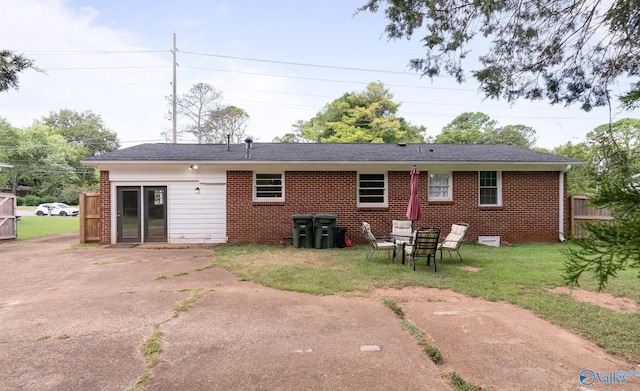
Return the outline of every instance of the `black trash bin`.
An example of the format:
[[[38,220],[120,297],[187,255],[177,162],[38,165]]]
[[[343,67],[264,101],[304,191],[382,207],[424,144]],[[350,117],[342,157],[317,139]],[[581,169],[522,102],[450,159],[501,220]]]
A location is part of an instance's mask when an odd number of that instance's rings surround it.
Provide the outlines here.
[[[293,247],[296,248],[304,247],[309,248],[313,248],[313,215],[309,214],[298,214],[292,215],[293,227]]]
[[[344,244],[345,242],[347,229],[344,227],[336,227],[335,230],[335,247],[340,248],[344,248]]]
[[[331,248],[335,247],[335,233],[336,215],[330,214],[317,214],[314,221],[315,235],[315,248],[319,249],[322,248]]]

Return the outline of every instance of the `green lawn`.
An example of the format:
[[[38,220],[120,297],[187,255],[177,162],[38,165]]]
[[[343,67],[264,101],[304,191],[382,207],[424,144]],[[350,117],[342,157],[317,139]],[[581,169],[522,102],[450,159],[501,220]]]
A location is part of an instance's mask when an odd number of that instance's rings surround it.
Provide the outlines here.
[[[216,264],[229,270],[242,278],[275,288],[316,294],[369,295],[374,288],[419,286],[444,288],[493,301],[505,301],[531,310],[539,316],[591,339],[611,353],[620,355],[640,364],[640,314],[622,314],[590,304],[576,301],[568,295],[551,294],[548,289],[563,286],[562,267],[565,257],[562,252],[569,244],[536,245],[526,244],[497,248],[468,244],[462,245],[463,265],[481,268],[477,273],[461,269],[459,259],[449,261],[446,252],[444,262],[438,264],[438,273],[433,273],[433,265],[428,269],[422,260],[415,273],[410,266],[388,261],[385,252],[379,252],[371,262],[365,260],[367,248],[363,246],[341,249],[315,250],[284,248],[251,244],[247,245],[226,245],[216,250]],[[606,292],[640,302],[640,283],[636,270],[629,270],[621,273],[608,284]],[[586,275],[581,284],[584,289],[594,290],[598,285]]]
[[[44,236],[68,233],[79,232],[79,217],[44,216],[24,216],[17,222],[18,230],[18,234],[17,239],[25,239]]]

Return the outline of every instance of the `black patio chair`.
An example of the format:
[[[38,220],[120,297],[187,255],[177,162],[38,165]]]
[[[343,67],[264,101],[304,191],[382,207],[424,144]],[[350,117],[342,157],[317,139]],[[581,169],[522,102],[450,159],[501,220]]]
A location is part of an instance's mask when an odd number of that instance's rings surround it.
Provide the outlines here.
[[[404,245],[404,252],[412,258],[414,271],[416,270],[416,257],[423,257],[427,258],[427,266],[429,266],[431,258],[433,258],[434,266],[434,272],[437,272],[436,257],[441,229],[433,227],[421,227],[413,235],[411,243]]]

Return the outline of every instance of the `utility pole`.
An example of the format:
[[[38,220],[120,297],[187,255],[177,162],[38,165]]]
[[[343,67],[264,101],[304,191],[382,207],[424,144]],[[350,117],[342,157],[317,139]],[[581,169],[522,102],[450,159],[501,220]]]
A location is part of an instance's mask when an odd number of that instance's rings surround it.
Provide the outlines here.
[[[172,96],[173,97],[172,102],[173,106],[172,113],[173,128],[172,129],[172,141],[175,145],[177,142],[177,85],[176,87],[177,79],[177,58],[176,37],[176,33],[173,33],[173,81],[172,85],[173,89]]]

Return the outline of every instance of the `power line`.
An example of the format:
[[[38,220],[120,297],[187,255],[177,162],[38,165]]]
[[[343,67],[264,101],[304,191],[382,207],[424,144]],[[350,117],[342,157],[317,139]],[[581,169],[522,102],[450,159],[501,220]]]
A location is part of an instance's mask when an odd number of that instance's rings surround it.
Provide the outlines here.
[[[205,53],[192,52],[188,51],[180,51],[180,53],[185,54],[213,57],[248,61],[277,64],[319,68],[328,69],[344,70],[364,72],[369,72],[393,74],[402,75],[415,76],[415,73],[410,73],[398,71],[350,67],[327,65],[304,63],[280,61],[242,57]]]
[[[166,53],[168,50],[140,50],[122,51],[124,50],[116,51],[86,51],[64,50],[48,50],[44,51],[36,50],[15,50],[27,54],[31,54],[43,56],[68,55],[93,55],[97,54],[99,55],[122,54],[131,54],[154,53]]]
[[[181,66],[181,68],[190,69],[208,70],[229,73],[235,73],[249,75],[274,77],[294,79],[305,80],[329,82],[344,83],[366,85],[370,84],[370,82],[365,82],[346,80],[331,79],[307,77],[282,75],[263,73],[256,72],[236,71],[213,68],[190,66]],[[384,83],[385,86],[405,88],[409,88],[431,90],[465,91],[470,92],[468,91],[474,92],[474,89],[462,89],[438,87],[407,85],[388,84]]]
[[[49,71],[53,70],[56,71],[79,70],[106,70],[129,69],[140,69],[163,68],[167,68],[171,65],[159,65],[157,66],[125,66],[103,67],[74,67],[52,68],[47,68],[44,70]]]

